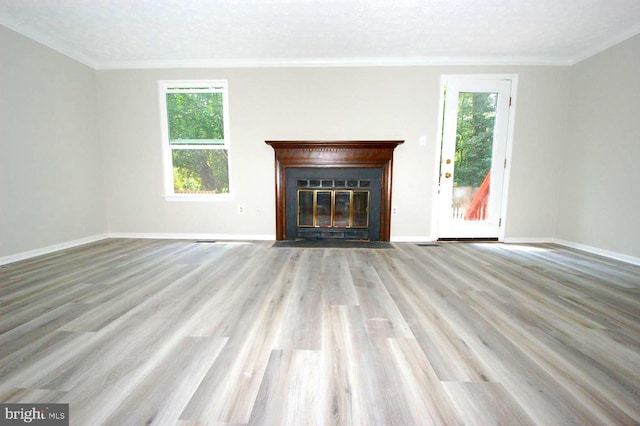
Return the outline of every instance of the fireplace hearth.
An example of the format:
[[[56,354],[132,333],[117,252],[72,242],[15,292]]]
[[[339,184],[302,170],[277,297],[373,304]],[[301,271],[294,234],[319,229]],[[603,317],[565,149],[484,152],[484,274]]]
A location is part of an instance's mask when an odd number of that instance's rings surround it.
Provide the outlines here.
[[[275,149],[276,181],[276,240],[322,239],[336,239],[366,241],[389,241],[390,233],[391,185],[393,149],[404,141],[266,141]]]

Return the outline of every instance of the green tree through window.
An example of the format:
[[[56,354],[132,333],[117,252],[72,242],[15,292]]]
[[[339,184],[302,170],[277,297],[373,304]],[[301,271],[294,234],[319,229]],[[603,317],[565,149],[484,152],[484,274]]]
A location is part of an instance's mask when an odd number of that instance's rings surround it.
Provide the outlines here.
[[[170,151],[174,194],[229,194],[229,181],[228,138],[225,131],[225,95],[226,85],[215,84],[210,87],[187,87],[183,84],[175,85],[165,84],[164,89],[166,108],[166,118],[168,129],[168,147]]]
[[[491,168],[493,140],[496,106],[496,95],[491,93],[467,93],[461,92],[458,99],[459,105],[457,125],[454,182],[454,186],[462,186],[479,187]]]

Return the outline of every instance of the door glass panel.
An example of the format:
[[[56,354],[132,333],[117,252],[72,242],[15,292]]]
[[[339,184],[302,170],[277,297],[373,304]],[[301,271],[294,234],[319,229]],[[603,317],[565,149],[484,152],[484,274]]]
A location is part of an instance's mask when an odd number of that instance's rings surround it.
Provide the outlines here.
[[[355,227],[368,227],[368,223],[369,195],[369,191],[353,191],[353,205],[352,207],[353,211],[352,215],[353,219],[352,226]]]
[[[332,191],[317,191],[316,210],[317,215],[316,224],[317,227],[331,227],[332,223]]]
[[[487,219],[490,180],[496,111],[497,93],[460,92],[458,99],[458,109],[456,135],[456,144],[454,164],[452,209],[453,219],[471,221],[482,221]]]
[[[350,203],[350,192],[346,191],[335,191],[334,227],[349,227]]]
[[[298,193],[298,227],[314,227],[313,218],[313,206],[314,192],[306,190],[299,190]]]

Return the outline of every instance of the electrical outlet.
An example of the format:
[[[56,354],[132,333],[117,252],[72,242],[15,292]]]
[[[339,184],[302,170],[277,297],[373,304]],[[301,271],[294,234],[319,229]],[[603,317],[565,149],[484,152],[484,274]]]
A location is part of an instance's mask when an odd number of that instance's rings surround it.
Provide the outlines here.
[[[398,215],[398,208],[397,206],[393,206],[392,209],[392,215]]]
[[[243,215],[245,214],[245,206],[243,205],[238,205],[238,214]]]

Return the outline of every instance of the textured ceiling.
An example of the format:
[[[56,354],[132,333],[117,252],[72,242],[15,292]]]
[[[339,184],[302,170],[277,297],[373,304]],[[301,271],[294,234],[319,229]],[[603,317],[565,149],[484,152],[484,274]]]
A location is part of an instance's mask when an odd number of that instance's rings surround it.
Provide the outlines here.
[[[640,32],[640,0],[0,0],[0,24],[12,29],[97,69],[180,66],[226,66],[389,64],[481,63],[546,64],[572,64]]]

